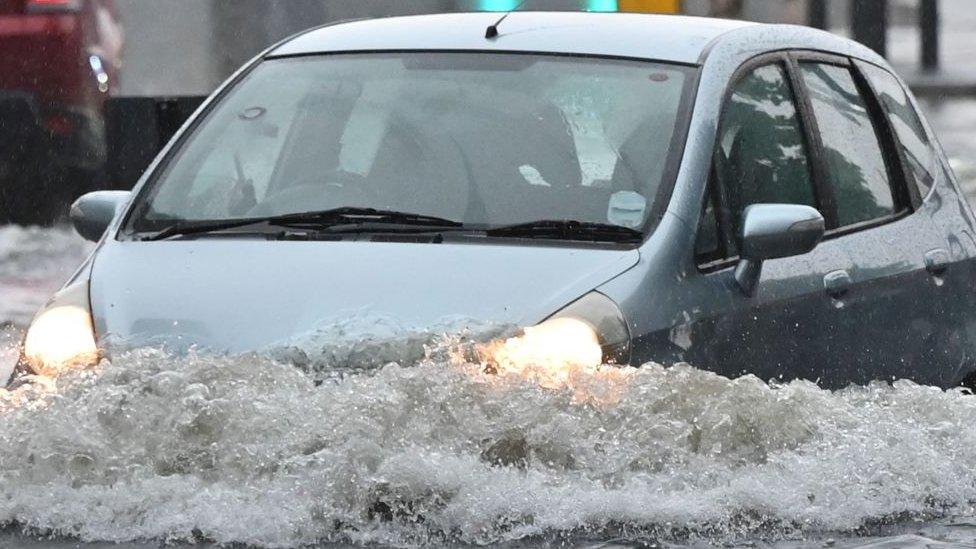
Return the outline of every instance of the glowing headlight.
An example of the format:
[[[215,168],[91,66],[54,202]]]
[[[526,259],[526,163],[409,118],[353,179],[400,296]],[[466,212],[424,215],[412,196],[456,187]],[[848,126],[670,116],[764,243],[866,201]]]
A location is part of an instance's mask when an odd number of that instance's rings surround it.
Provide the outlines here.
[[[574,318],[552,318],[534,326],[525,328],[520,336],[511,338],[493,349],[493,359],[498,363],[517,367],[538,366],[553,369],[559,369],[570,366],[594,367],[602,364],[602,353],[597,334],[589,324]]]
[[[616,304],[599,292],[591,292],[537,325],[525,328],[521,335],[487,345],[484,350],[494,371],[520,371],[533,368],[542,368],[553,374],[565,374],[574,367],[595,367],[605,363],[628,364],[630,356],[630,337],[626,324]]]
[[[622,314],[617,305],[609,298],[601,293],[594,291],[585,295],[556,313],[538,326],[560,319],[573,319],[589,326],[598,339],[602,354],[601,363],[626,364],[630,361],[630,333]]]
[[[98,355],[90,311],[87,283],[83,282],[69,286],[58,292],[34,318],[28,330],[24,343],[24,353],[28,367],[35,373],[53,377],[68,367],[77,365],[86,366],[97,361]]]

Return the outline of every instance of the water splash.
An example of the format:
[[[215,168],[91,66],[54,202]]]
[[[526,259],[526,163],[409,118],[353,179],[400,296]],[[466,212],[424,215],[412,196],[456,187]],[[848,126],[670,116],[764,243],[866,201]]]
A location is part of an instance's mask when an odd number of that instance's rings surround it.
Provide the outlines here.
[[[2,395],[0,411],[0,521],[89,540],[208,540],[280,547],[326,540],[410,545],[433,542],[487,543],[554,535],[625,536],[632,538],[733,540],[751,536],[789,537],[827,531],[849,531],[895,518],[943,516],[966,509],[976,498],[976,399],[957,391],[946,392],[902,382],[828,392],[804,381],[772,386],[750,376],[731,380],[689,366],[622,369],[580,367],[557,385],[541,385],[526,375],[486,375],[483,366],[458,359],[461,354],[434,345],[410,367],[392,363],[318,381],[308,372],[258,354],[218,358],[191,353],[180,357],[149,349],[129,351],[89,372],[70,372],[53,385],[29,384]],[[612,403],[579,396],[603,394],[609,387],[616,393]]]

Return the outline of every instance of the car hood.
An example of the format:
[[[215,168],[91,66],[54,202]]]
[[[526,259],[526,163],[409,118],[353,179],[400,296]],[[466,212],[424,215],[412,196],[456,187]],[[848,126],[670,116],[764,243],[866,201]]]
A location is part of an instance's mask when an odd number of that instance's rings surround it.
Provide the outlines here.
[[[193,344],[219,353],[259,350],[284,343],[325,324],[353,317],[384,319],[410,329],[436,328],[461,319],[497,324],[531,326],[582,295],[638,263],[638,250],[576,248],[538,245],[432,243],[332,242],[274,242],[208,239],[204,240],[151,242],[107,241],[97,252],[91,275],[92,310],[98,335],[127,345],[160,344],[182,348]]]

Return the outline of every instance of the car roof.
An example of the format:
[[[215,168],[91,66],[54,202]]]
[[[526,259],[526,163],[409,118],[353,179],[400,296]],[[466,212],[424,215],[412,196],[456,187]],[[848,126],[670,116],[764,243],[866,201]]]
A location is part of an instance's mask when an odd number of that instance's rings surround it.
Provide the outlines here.
[[[763,26],[754,23],[701,17],[624,13],[560,12],[517,12],[511,13],[499,27],[499,36],[493,39],[485,39],[485,30],[503,15],[497,12],[461,13],[382,18],[339,23],[312,30],[287,41],[271,51],[269,57],[333,52],[433,50],[522,51],[643,58],[697,65],[712,42],[727,32],[749,26]]]

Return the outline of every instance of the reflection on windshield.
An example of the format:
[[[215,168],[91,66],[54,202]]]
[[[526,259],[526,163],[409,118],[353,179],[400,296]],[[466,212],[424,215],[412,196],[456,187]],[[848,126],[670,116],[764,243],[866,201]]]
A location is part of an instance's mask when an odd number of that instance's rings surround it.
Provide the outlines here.
[[[386,55],[354,55],[267,61],[252,72],[210,115],[145,194],[135,228],[150,230],[179,220],[220,220],[262,217],[345,207],[364,207],[429,215],[487,227],[552,218],[642,228],[669,161],[690,69],[672,65],[518,55],[429,53]]]

